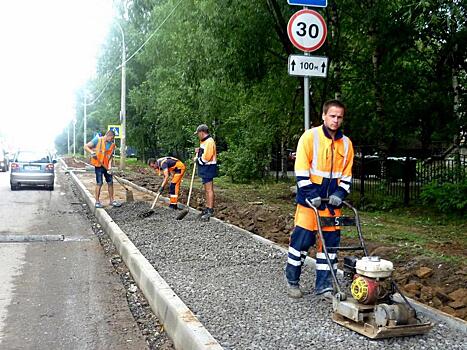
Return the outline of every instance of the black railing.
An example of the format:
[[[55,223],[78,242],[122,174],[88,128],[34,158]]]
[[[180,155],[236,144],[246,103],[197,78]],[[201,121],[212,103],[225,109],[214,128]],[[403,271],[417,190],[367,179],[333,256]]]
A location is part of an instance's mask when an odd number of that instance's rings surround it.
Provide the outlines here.
[[[431,157],[424,160],[418,159],[413,152],[408,152],[403,156],[393,157],[379,154],[376,152],[370,152],[364,147],[356,147],[353,170],[353,176],[352,191],[359,194],[360,198],[370,198],[376,196],[388,196],[395,200],[400,201],[407,205],[411,200],[419,198],[421,188],[425,185],[435,181],[458,183],[464,180],[467,175],[467,155],[458,154],[442,157]]]

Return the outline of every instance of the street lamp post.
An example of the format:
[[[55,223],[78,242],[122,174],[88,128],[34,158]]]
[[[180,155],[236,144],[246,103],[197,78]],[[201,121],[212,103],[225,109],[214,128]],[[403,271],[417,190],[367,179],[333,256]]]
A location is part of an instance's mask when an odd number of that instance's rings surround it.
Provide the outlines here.
[[[120,30],[122,38],[122,52],[121,57],[122,61],[121,66],[121,107],[120,111],[121,131],[120,163],[118,167],[122,170],[125,169],[126,157],[126,61],[125,42],[125,38],[123,29],[120,24],[116,22]]]
[[[70,121],[67,126],[67,155],[70,155]]]
[[[76,119],[74,119],[73,122],[73,154],[75,157],[76,149]]]
[[[83,107],[84,111],[83,124],[83,155],[86,156],[86,151],[84,148],[87,142],[87,138],[86,134],[87,128],[87,104],[86,95],[86,91],[84,91],[84,100]]]

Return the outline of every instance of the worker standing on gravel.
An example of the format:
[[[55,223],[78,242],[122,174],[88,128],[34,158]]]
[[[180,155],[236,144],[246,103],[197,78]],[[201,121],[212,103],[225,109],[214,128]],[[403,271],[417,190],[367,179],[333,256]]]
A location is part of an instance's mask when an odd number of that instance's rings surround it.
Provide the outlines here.
[[[215,140],[210,136],[208,126],[204,124],[200,124],[195,133],[198,137],[200,141],[200,147],[195,149],[196,156],[194,160],[198,162],[198,174],[202,181],[205,192],[206,200],[206,207],[201,214],[200,219],[207,222],[214,213],[214,191],[213,180],[217,175],[217,154]]]
[[[169,187],[170,203],[169,207],[173,209],[178,209],[178,197],[182,180],[186,169],[185,165],[181,161],[176,158],[172,157],[164,157],[158,159],[150,158],[148,161],[148,165],[156,171],[160,175],[162,171],[164,177],[163,181],[158,190],[159,193],[162,193],[165,187],[169,181],[169,175],[172,174],[172,179]]]
[[[97,208],[104,208],[100,201],[100,195],[104,177],[106,181],[108,189],[110,204],[115,207],[120,207],[121,205],[118,201],[114,200],[113,177],[111,172],[113,155],[114,154],[115,146],[114,139],[115,135],[113,131],[109,130],[104,136],[100,137],[96,135],[91,141],[84,146],[84,150],[91,155],[91,163],[95,168],[96,181],[95,196],[96,201],[95,206]]]
[[[297,148],[295,167],[295,173],[297,184],[295,227],[290,239],[286,272],[286,277],[288,281],[288,295],[293,298],[301,298],[303,294],[299,286],[302,265],[310,247],[316,244],[316,276],[315,293],[322,296],[327,300],[331,300],[333,288],[331,274],[323,252],[321,242],[316,242],[317,226],[315,212],[307,205],[306,200],[319,209],[320,215],[324,217],[335,217],[341,215],[342,202],[348,194],[350,190],[354,152],[350,139],[342,133],[341,127],[346,109],[343,103],[337,100],[331,100],[324,103],[323,108],[323,125],[308,130],[301,136]],[[338,247],[340,243],[340,227],[323,227],[324,239],[327,247]],[[336,273],[337,267],[337,250],[328,248],[330,258]],[[322,198],[329,198],[329,203],[323,203]]]

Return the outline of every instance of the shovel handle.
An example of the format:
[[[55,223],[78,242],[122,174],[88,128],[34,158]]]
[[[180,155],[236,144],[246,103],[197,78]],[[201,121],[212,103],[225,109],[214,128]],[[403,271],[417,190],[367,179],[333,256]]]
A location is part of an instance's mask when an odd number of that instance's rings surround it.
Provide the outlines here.
[[[158,200],[160,195],[161,195],[160,191],[156,196],[156,197],[152,204],[151,209],[151,210],[154,209],[155,206]]]
[[[195,174],[196,173],[197,161],[195,161],[194,164],[193,171],[192,173],[190,187],[187,202],[187,206],[189,209],[190,202],[193,186]]]

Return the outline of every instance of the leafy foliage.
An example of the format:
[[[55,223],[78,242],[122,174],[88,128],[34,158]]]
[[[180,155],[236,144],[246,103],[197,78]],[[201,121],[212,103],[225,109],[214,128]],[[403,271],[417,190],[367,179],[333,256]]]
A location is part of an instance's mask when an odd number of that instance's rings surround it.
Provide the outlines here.
[[[179,0],[123,0],[117,19],[125,33],[127,55],[131,54],[160,26],[144,48],[129,61],[127,67],[127,130],[128,144],[137,149],[141,158],[169,154],[188,159],[196,142],[192,133],[198,123],[206,123],[210,126],[221,151],[222,171],[238,181],[246,181],[263,176],[270,161],[272,149],[294,148],[303,129],[303,80],[288,76],[286,70],[287,55],[295,52],[287,38],[285,26],[289,17],[297,8],[287,5],[286,1],[270,0],[252,1],[184,0],[171,17],[160,27],[163,21]],[[329,0],[329,6],[322,12],[328,24],[328,41],[316,54],[330,56],[331,63],[327,79],[311,79],[311,115],[314,126],[321,122],[321,105],[326,99],[338,97],[348,105],[345,130],[355,143],[378,145],[391,150],[400,147],[427,147],[434,141],[450,142],[461,133],[467,112],[466,92],[467,14],[466,3],[459,0],[389,1],[371,1]],[[108,123],[118,123],[120,103],[120,71],[121,39],[118,27],[114,25],[99,59],[97,78],[88,82],[77,95],[77,139],[82,140],[83,93],[90,102],[106,87],[103,94],[88,110],[89,138],[96,129],[105,129]]]
[[[420,197],[425,205],[433,206],[446,213],[456,213],[465,215],[467,208],[467,179],[462,182],[457,184],[455,184],[446,182],[446,183],[435,181],[423,187],[421,193]]]

